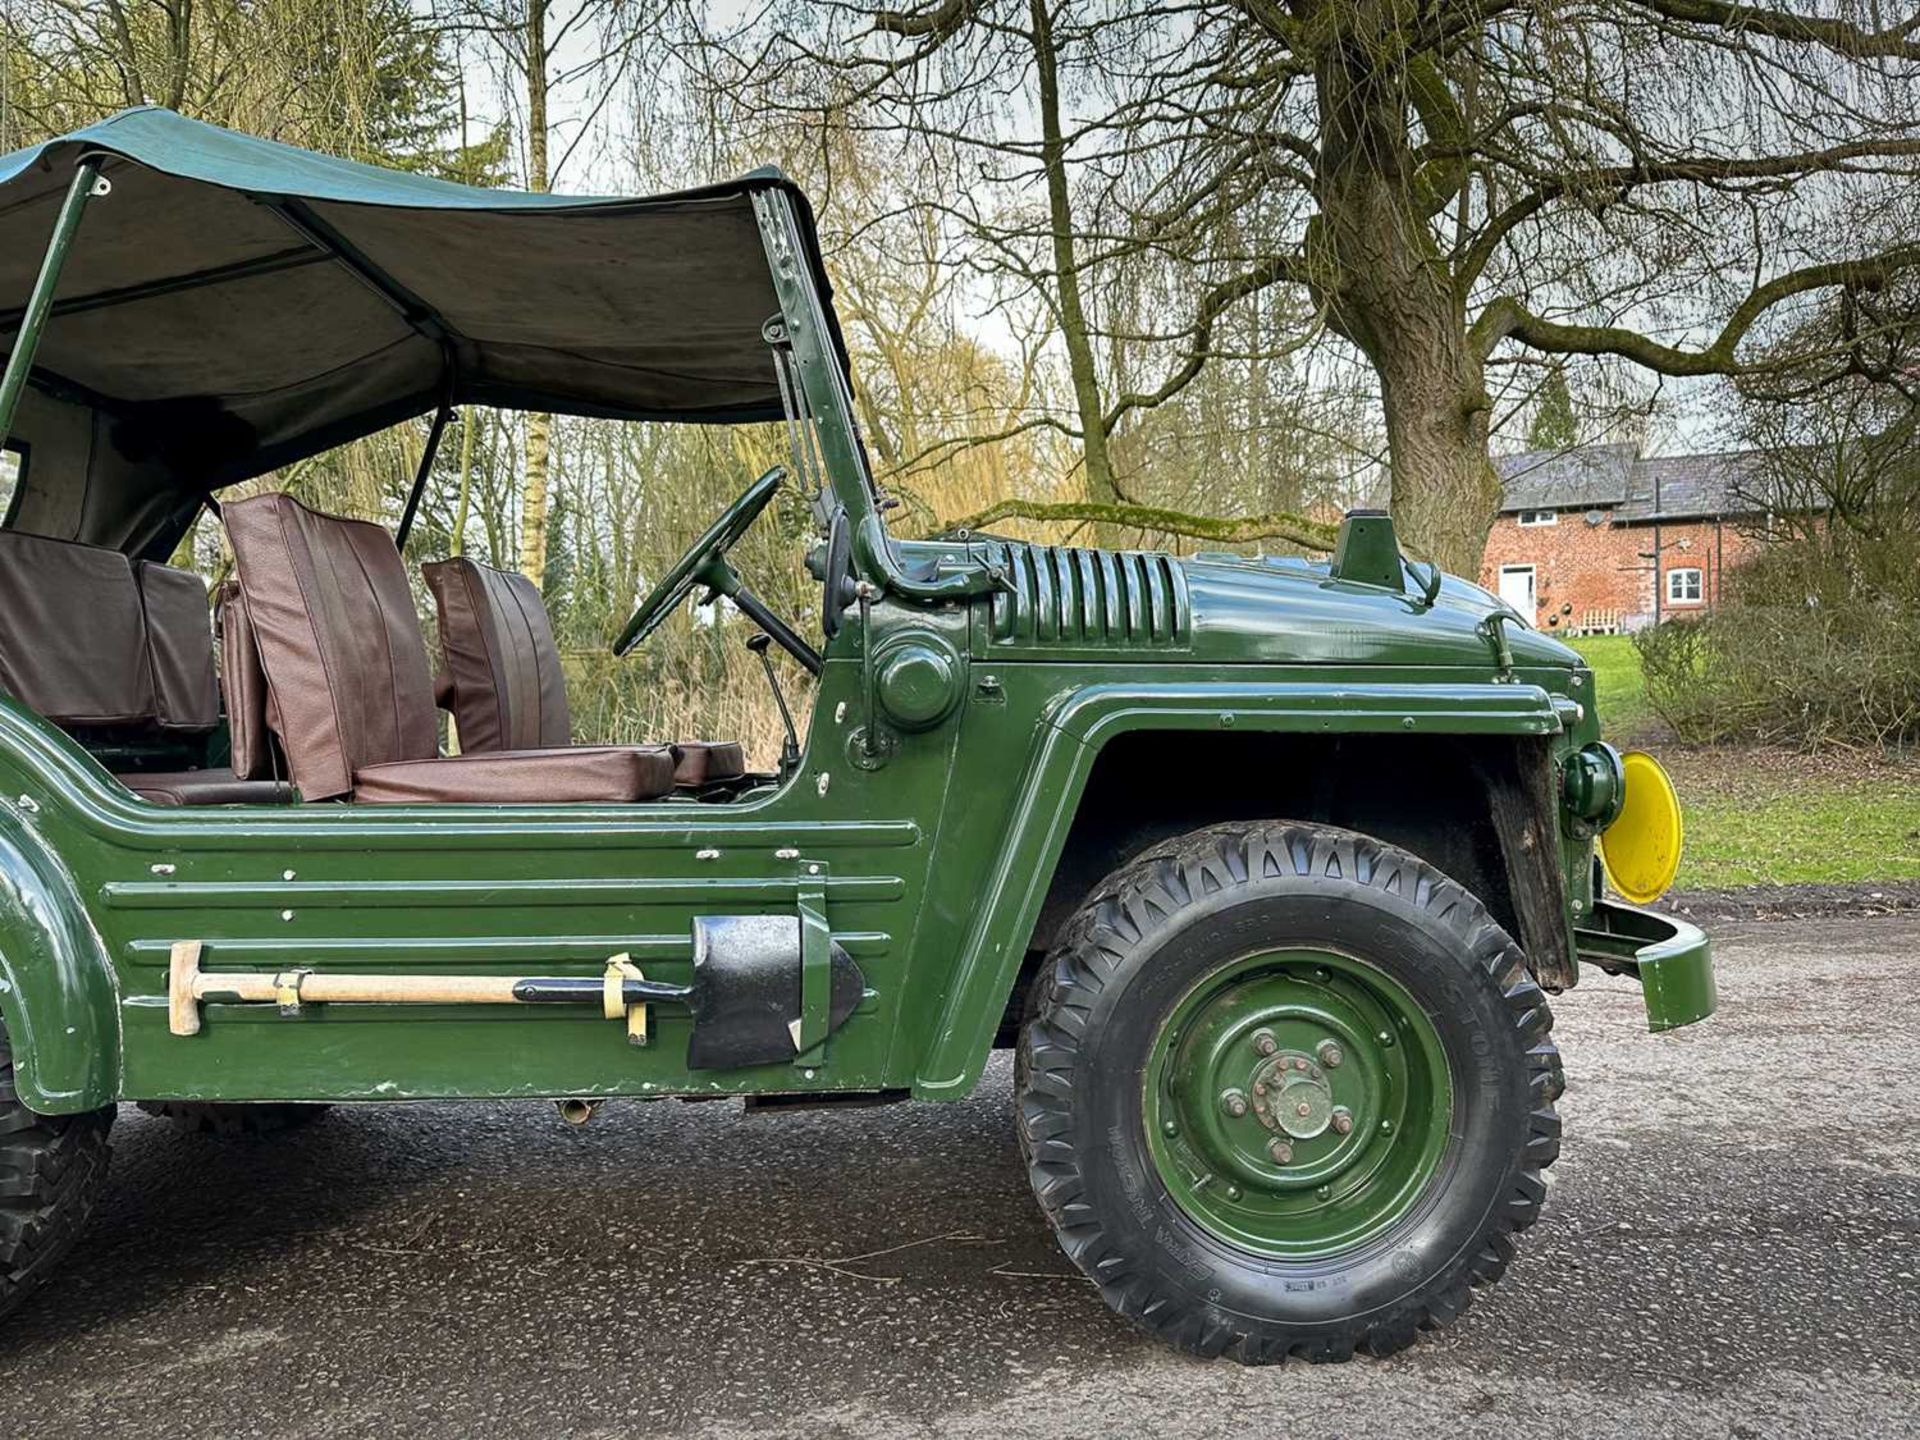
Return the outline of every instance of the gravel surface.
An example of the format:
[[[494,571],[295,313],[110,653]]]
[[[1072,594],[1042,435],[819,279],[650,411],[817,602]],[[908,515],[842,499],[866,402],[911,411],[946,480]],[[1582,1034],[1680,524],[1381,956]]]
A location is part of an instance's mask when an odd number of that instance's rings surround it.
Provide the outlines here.
[[[1058,1254],[1021,1175],[1011,1128],[1005,1056],[966,1103],[744,1117],[736,1104],[610,1106],[584,1131],[563,1129],[547,1106],[433,1105],[337,1110],[308,1130],[259,1141],[189,1139],[129,1108],[116,1132],[115,1180],[86,1241],[52,1285],[0,1327],[0,1436],[495,1437],[623,1436],[1196,1436],[1245,1431],[1314,1437],[1876,1436],[1920,1433],[1914,1338],[1920,1327],[1920,1029],[1913,1022],[1920,919],[1896,917],[1720,927],[1722,1014],[1698,1028],[1650,1038],[1632,984],[1592,973],[1556,1006],[1571,1086],[1561,1106],[1568,1139],[1548,1208],[1508,1275],[1451,1329],[1391,1361],[1250,1371],[1171,1355],[1110,1314]]]
[[[1920,912],[1920,879],[1847,884],[1809,883],[1756,886],[1725,890],[1678,890],[1668,893],[1655,908],[1701,923],[1734,920],[1772,920],[1877,916]]]

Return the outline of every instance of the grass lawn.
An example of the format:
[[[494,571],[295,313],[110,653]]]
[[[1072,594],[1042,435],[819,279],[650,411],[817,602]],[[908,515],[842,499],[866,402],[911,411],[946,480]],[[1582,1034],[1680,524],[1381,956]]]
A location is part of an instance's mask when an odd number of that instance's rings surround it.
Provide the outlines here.
[[[1606,733],[1616,744],[1652,749],[1672,773],[1684,807],[1686,837],[1678,888],[1723,889],[1769,884],[1846,883],[1920,879],[1920,757],[1841,752],[1817,756],[1765,747],[1690,748],[1662,736],[1663,727],[1646,703],[1637,654],[1627,637],[1589,637],[1572,642],[1594,669],[1598,704]]]

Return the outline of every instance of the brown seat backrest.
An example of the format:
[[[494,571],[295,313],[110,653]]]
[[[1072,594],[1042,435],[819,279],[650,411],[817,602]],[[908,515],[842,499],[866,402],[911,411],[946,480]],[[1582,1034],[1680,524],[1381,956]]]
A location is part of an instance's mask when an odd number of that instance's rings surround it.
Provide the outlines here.
[[[53,722],[71,727],[152,729],[201,734],[216,727],[219,718],[206,587],[196,574],[143,561],[137,567],[117,551],[10,531],[0,531],[0,688]]]
[[[438,745],[432,678],[404,566],[389,534],[377,525],[318,513],[283,494],[268,494],[226,504],[223,514],[267,686],[270,711],[294,783],[309,802],[349,794],[355,772],[368,765],[435,757]]]
[[[151,723],[157,709],[140,595],[129,560],[119,552],[0,530],[0,688],[49,720],[65,725],[110,726]]]
[[[152,673],[158,723],[166,730],[202,733],[215,729],[220,717],[208,589],[198,573],[142,561],[134,569],[143,602],[148,650]]]
[[[557,748],[571,744],[570,717],[559,652],[539,589],[527,577],[477,563],[463,556],[424,565],[421,570],[438,608],[440,641],[447,666],[443,677],[463,752]]]

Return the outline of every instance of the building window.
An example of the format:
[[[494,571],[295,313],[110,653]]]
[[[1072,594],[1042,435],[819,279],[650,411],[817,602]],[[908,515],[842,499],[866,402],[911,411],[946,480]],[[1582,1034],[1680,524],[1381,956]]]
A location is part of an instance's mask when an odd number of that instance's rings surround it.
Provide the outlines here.
[[[1519,512],[1518,523],[1524,527],[1549,526],[1557,524],[1558,514],[1552,510],[1527,510]]]
[[[1666,573],[1667,599],[1670,604],[1684,605],[1701,603],[1703,598],[1703,573],[1700,568],[1672,568]]]

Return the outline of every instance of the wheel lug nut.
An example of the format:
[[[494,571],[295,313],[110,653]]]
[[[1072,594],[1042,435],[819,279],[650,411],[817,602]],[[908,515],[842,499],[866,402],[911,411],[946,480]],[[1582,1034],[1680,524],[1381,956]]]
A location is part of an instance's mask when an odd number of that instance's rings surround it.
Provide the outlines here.
[[[1331,1118],[1331,1128],[1338,1134],[1343,1136],[1349,1134],[1353,1127],[1353,1120],[1350,1112],[1344,1108],[1335,1108]]]
[[[1378,1033],[1377,1038],[1378,1042],[1384,1047],[1392,1047],[1395,1043],[1393,1035],[1390,1031],[1384,1030]]]
[[[1253,1047],[1261,1056],[1269,1056],[1276,1052],[1278,1042],[1270,1031],[1262,1029],[1255,1032],[1252,1038]]]
[[[1173,1121],[1170,1120],[1163,1123],[1163,1133],[1170,1138],[1178,1135],[1178,1125]]]
[[[1390,1134],[1394,1129],[1392,1120],[1382,1120],[1380,1128],[1382,1133]]]
[[[1222,1093],[1220,1100],[1222,1108],[1227,1115],[1233,1118],[1244,1117],[1248,1110],[1248,1102],[1246,1096],[1237,1089],[1230,1089]]]
[[[1318,1188],[1317,1193],[1318,1198],[1323,1201],[1330,1199],[1331,1191],[1330,1186],[1323,1185]]]
[[[1242,1193],[1238,1186],[1228,1185],[1226,1192],[1227,1198],[1231,1201],[1237,1201],[1241,1199]]]
[[[1274,1139],[1269,1146],[1269,1152],[1275,1163],[1282,1165],[1291,1163],[1293,1156],[1292,1146],[1281,1139]]]
[[[1331,1039],[1321,1043],[1317,1052],[1320,1064],[1328,1069],[1337,1068],[1343,1063],[1344,1054],[1340,1046]]]

